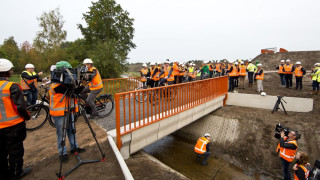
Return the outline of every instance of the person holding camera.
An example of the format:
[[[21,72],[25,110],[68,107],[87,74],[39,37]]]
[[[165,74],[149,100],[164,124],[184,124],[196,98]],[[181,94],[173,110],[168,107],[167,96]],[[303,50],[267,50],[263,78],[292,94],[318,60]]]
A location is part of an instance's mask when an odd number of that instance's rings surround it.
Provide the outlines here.
[[[196,153],[197,154],[196,161],[199,161],[202,155],[204,158],[201,164],[203,165],[207,165],[207,160],[210,156],[210,138],[211,137],[209,133],[205,133],[207,134],[204,134],[204,137],[200,137],[197,142],[194,148],[194,150]]]
[[[298,145],[296,139],[296,134],[298,134],[294,131],[290,131],[288,134],[288,136],[285,136],[285,132],[283,131],[281,131],[280,136],[281,134],[280,142],[277,147],[277,150],[275,151],[279,152],[279,154],[281,161],[283,169],[284,180],[291,180],[290,170],[289,167],[291,162],[295,159],[295,155],[298,148]]]
[[[23,142],[26,137],[26,127],[25,120],[30,120],[30,115],[26,109],[26,102],[25,102],[21,86],[17,83],[9,82],[8,80],[11,76],[13,72],[13,64],[9,60],[5,59],[0,59],[0,124],[0,179],[6,180],[9,179],[18,179],[24,176],[30,172],[32,168],[27,168],[23,169],[23,163],[24,149]]]
[[[67,114],[69,109],[71,108],[72,112],[70,113],[71,115],[67,130],[67,135],[69,140],[70,148],[70,153],[74,153],[76,152],[80,153],[85,151],[85,149],[79,147],[76,141],[74,122],[74,117],[73,113],[78,112],[78,107],[76,99],[71,99],[67,93],[68,89],[66,85],[59,83],[52,83],[49,90],[50,102],[50,114],[54,121],[56,128],[57,139],[57,143],[59,154],[59,159],[63,162],[67,162],[68,160],[67,148],[61,144],[63,133],[64,122],[66,119]],[[60,61],[56,65],[57,70],[61,69],[72,68],[72,67],[68,62],[64,61]]]
[[[294,179],[297,180],[307,180],[309,176],[309,174],[312,168],[308,162],[308,157],[307,153],[299,151],[296,155],[296,163],[293,168],[294,172]]]
[[[93,61],[90,59],[85,59],[83,62],[83,63],[87,68],[89,73],[90,71],[91,73],[92,74],[88,75],[89,85],[84,88],[81,94],[82,96],[82,98],[84,98],[86,102],[90,107],[92,111],[92,113],[89,117],[89,119],[93,119],[97,117],[100,118],[102,117],[98,114],[94,101],[94,98],[102,91],[103,87],[102,80],[98,70],[93,66]],[[89,95],[87,94],[88,92],[89,94]]]
[[[33,64],[27,64],[25,67],[26,70],[22,72],[21,76],[21,80],[20,83],[22,87],[24,93],[27,94],[27,101],[29,105],[33,105],[37,103],[36,102],[38,95],[37,82],[41,82],[43,80],[39,77],[44,73],[40,72],[38,74],[34,72],[34,68],[35,68]]]

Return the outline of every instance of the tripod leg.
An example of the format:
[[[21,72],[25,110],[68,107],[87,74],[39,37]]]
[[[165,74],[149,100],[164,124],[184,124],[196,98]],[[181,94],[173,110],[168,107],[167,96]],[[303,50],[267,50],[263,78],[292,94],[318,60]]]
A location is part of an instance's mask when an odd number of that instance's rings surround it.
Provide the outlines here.
[[[281,101],[281,105],[285,114],[287,115],[287,113],[284,106],[282,102]]]
[[[279,109],[279,102],[277,101],[272,111],[272,113],[273,113]]]
[[[102,156],[102,160],[103,159],[105,158],[105,154],[103,153],[101,148],[96,138],[96,134],[92,128],[92,127],[87,117],[86,117],[84,109],[81,107],[80,110],[81,111],[80,114],[82,114],[82,115],[90,130],[93,136],[93,138],[94,138],[97,145]]]

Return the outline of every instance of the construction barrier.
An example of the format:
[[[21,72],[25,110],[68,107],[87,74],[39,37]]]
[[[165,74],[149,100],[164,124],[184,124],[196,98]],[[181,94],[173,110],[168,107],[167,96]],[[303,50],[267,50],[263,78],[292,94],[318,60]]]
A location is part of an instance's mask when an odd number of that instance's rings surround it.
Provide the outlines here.
[[[214,99],[223,95],[227,95],[228,85],[228,77],[226,76],[214,78],[181,84],[180,84],[147,89],[141,90],[118,93],[115,94],[116,127],[117,141],[117,145],[120,150],[121,147],[121,136],[140,128],[169,117]]]

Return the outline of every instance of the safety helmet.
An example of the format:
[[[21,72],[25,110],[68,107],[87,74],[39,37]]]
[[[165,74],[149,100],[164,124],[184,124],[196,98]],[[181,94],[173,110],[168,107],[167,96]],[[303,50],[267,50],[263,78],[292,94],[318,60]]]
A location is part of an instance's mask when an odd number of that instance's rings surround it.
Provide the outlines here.
[[[281,62],[285,62],[285,60],[281,60],[280,62],[283,63]]]
[[[301,63],[302,62],[298,61],[295,63],[301,65]]]
[[[164,64],[160,61],[156,63],[158,64],[156,65],[159,65]]]
[[[241,62],[242,66],[244,63],[242,60]]]
[[[319,66],[319,63],[315,63],[314,66]]]
[[[258,64],[256,65],[258,66],[262,66],[262,64],[260,63]]]
[[[25,66],[26,70],[28,68],[35,68],[33,64],[26,64]]]
[[[156,63],[152,62],[151,61],[150,66],[154,66],[155,64]]]
[[[290,59],[287,59],[286,62],[290,62]]]
[[[266,93],[265,92],[261,92],[261,96],[266,96]]]
[[[252,63],[251,59],[250,61],[249,59],[248,63]]]
[[[50,71],[54,71],[56,69],[56,65],[51,65],[50,70]]]
[[[83,64],[93,64],[93,61],[90,59],[86,58],[83,62]]]
[[[70,65],[71,64],[66,61],[60,61],[56,63],[56,67],[57,69],[68,68],[72,68],[72,66]]]
[[[169,64],[171,62],[168,61],[164,61],[164,64]]]
[[[204,137],[210,137],[212,136],[208,133],[206,133],[205,132]]]
[[[146,63],[145,63],[141,66],[143,67],[147,67]]]
[[[2,59],[1,57],[0,62],[0,72],[5,72],[9,71],[14,67],[12,63],[8,60],[6,59]]]
[[[235,65],[238,65],[238,62],[235,62]]]

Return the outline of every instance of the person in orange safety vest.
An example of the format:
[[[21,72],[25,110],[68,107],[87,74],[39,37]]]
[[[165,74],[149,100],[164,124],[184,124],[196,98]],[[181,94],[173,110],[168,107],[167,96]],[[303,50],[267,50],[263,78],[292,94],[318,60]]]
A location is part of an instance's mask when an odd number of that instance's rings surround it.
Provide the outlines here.
[[[262,68],[262,64],[260,63],[256,66],[258,67],[257,71],[254,76],[256,81],[257,81],[257,91],[259,92],[263,92],[263,85],[262,83],[264,79],[264,72]]]
[[[297,61],[296,64],[294,73],[296,80],[296,90],[302,90],[302,81],[303,75],[307,74],[306,73],[306,70],[301,66],[301,62]]]
[[[173,69],[169,64],[169,60],[166,61],[162,64],[164,64],[164,68],[163,70],[159,75],[160,78],[164,73],[164,78],[160,80],[160,86],[164,86],[164,82],[165,84],[167,81],[168,85],[172,85],[175,79],[175,75],[173,73]]]
[[[205,137],[200,137],[197,142],[194,148],[194,152],[195,151],[197,155],[196,160],[199,161],[202,155],[204,158],[201,164],[203,165],[207,165],[207,161],[210,156],[210,135],[211,134],[207,133],[203,136]]]
[[[240,69],[239,74],[239,79],[240,83],[239,87],[240,85],[239,89],[244,89],[245,80],[246,74],[246,68],[247,68],[243,61],[241,61],[239,68]]]
[[[294,180],[307,180],[309,176],[311,169],[312,169],[309,162],[308,161],[308,154],[304,152],[300,151],[296,153],[296,163],[293,168],[294,172]]]
[[[23,165],[24,147],[23,142],[26,137],[26,125],[25,120],[30,120],[30,115],[27,110],[26,104],[23,93],[22,88],[19,84],[11,82],[8,80],[11,76],[13,72],[13,64],[9,60],[5,59],[0,59],[0,124],[0,178],[5,180],[10,179],[19,179],[28,174],[31,170],[31,168],[27,168],[23,169]]]
[[[279,154],[282,164],[283,170],[284,180],[291,180],[290,170],[289,167],[291,162],[295,159],[295,155],[298,148],[298,145],[296,140],[296,136],[297,132],[293,131],[291,131],[288,133],[288,137],[286,136],[284,131],[281,131],[280,136],[281,134],[280,142],[277,147],[277,150],[275,151],[279,152]]]
[[[284,87],[285,87],[285,72],[283,70],[284,68],[285,60],[281,60],[280,63],[280,65],[275,68],[279,71],[278,72],[280,78],[281,86]]]
[[[290,64],[290,60],[288,59],[287,58],[286,63],[284,66],[283,71],[285,74],[286,86],[287,88],[291,88],[292,87],[292,83],[293,73],[295,70],[295,66],[292,64]]]
[[[103,117],[98,114],[94,101],[94,99],[101,91],[102,93],[103,87],[102,80],[99,72],[93,65],[93,61],[90,59],[85,59],[83,62],[84,65],[88,68],[88,72],[92,72],[88,75],[88,80],[91,81],[87,84],[90,86],[86,86],[83,90],[81,94],[82,97],[90,107],[92,111],[92,114],[87,118],[92,119],[93,119],[97,117],[99,118]],[[89,94],[89,95],[87,94],[88,92]]]

